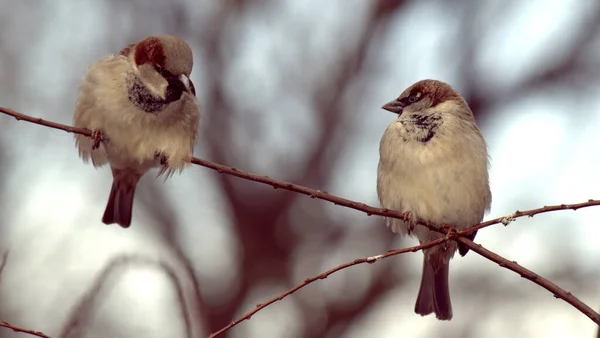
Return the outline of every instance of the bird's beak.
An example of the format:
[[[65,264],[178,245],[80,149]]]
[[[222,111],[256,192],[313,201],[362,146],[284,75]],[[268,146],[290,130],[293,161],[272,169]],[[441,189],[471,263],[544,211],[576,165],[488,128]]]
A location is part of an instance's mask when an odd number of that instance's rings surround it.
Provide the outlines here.
[[[184,74],[183,74],[179,76],[179,80],[181,81],[185,88],[185,89],[188,93],[191,91],[190,86],[190,81],[188,77]]]
[[[383,109],[397,114],[401,114],[403,112],[403,108],[405,107],[403,103],[396,99],[387,103],[381,107]]]

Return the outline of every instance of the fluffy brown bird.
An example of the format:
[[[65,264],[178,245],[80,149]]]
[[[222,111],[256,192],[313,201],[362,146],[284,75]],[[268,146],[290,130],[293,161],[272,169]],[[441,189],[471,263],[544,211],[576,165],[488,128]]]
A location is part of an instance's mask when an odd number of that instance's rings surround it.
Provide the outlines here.
[[[393,232],[415,236],[422,244],[445,236],[416,223],[420,220],[440,225],[449,224],[464,229],[480,222],[492,203],[488,174],[488,157],[486,144],[477,126],[471,110],[465,100],[447,84],[436,80],[422,80],[409,87],[396,99],[386,104],[382,108],[397,114],[397,119],[388,126],[380,142],[380,159],[378,167],[377,190],[381,207],[411,214],[411,222],[395,219],[385,219]],[[414,311],[422,316],[434,313],[439,320],[450,320],[453,315],[448,285],[449,263],[457,248],[463,257],[469,249],[452,242],[425,250],[420,288]]]
[[[133,203],[136,186],[140,178],[151,168],[162,167],[159,174],[171,175],[175,171],[181,171],[192,155],[199,128],[200,110],[193,84],[189,78],[193,64],[192,51],[186,42],[176,36],[151,36],[124,48],[119,55],[109,55],[90,67],[81,84],[75,110],[73,122],[75,127],[87,128],[94,131],[95,140],[78,134],[75,138],[80,155],[85,162],[91,160],[96,168],[109,163],[113,176],[113,183],[102,221],[106,224],[116,223],[125,228],[131,225]]]

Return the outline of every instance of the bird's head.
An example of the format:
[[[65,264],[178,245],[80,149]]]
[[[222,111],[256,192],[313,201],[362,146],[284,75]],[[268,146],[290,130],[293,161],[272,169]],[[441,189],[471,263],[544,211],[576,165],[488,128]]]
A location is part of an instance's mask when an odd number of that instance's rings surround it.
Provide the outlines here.
[[[130,99],[135,103],[142,106],[147,103],[146,107],[155,107],[160,104],[165,105],[180,100],[183,95],[190,95],[195,96],[195,91],[193,83],[189,78],[193,65],[192,51],[187,43],[178,37],[166,35],[162,36],[152,36],[130,45],[121,50],[120,54],[129,58],[134,66],[133,75],[130,81]]]
[[[404,114],[421,113],[431,108],[435,108],[441,105],[455,106],[458,108],[462,108],[466,107],[469,112],[471,112],[466,102],[452,87],[445,83],[440,81],[427,79],[416,82],[401,93],[399,97],[385,104],[382,108],[399,115]]]

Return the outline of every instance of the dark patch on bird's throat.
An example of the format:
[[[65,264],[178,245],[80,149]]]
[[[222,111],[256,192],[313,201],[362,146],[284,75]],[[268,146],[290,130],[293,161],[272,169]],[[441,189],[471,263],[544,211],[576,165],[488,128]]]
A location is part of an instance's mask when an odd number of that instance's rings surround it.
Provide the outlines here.
[[[128,78],[128,82],[130,82],[128,96],[130,102],[131,102],[144,112],[151,113],[156,113],[164,109],[166,105],[165,101],[160,98],[155,97],[149,90],[141,81],[138,76],[133,75]]]
[[[405,127],[405,132],[404,141],[414,140],[419,142],[426,143],[430,141],[435,135],[442,123],[442,119],[440,115],[436,114],[428,115],[413,114],[405,117],[399,121]]]
[[[167,105],[180,99],[184,89],[182,83],[176,79],[173,83],[169,80],[169,84],[166,90],[166,99],[164,99],[157,97],[144,85],[139,77],[133,74],[128,77],[128,99],[141,110],[148,113],[156,114],[166,108]]]

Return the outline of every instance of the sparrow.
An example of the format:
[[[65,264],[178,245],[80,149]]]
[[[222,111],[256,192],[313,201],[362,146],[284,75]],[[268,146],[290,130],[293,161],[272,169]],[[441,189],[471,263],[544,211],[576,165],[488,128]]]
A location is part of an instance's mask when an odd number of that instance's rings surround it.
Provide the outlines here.
[[[488,173],[489,161],[486,144],[466,101],[445,82],[427,79],[415,83],[409,87],[397,98],[386,104],[381,108],[399,115],[385,130],[380,142],[377,178],[377,191],[381,207],[409,214],[409,222],[386,217],[386,224],[395,234],[415,236],[421,244],[441,238],[445,235],[434,231],[416,222],[423,221],[438,225],[449,224],[461,230],[481,222],[491,203],[491,196]],[[469,248],[452,241],[425,250],[420,286],[414,312],[423,316],[434,313],[439,320],[450,320],[453,315],[448,285],[449,263],[457,248],[462,257],[467,254]],[[468,237],[475,239],[476,231]]]
[[[141,177],[152,168],[161,167],[158,176],[165,174],[165,179],[175,172],[181,172],[191,158],[198,133],[200,118],[200,108],[190,76],[193,65],[192,51],[187,43],[178,37],[164,35],[147,37],[122,49],[118,55],[108,55],[88,68],[80,86],[73,119],[73,126],[92,130],[92,138],[81,135],[75,135],[76,145],[84,162],[91,161],[95,168],[101,167],[108,163],[112,171],[113,181],[102,222],[106,224],[118,224],[125,229],[131,225],[133,203],[136,186]]]

